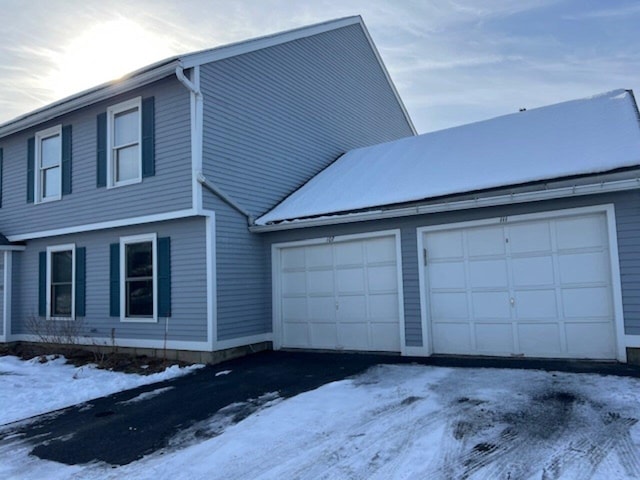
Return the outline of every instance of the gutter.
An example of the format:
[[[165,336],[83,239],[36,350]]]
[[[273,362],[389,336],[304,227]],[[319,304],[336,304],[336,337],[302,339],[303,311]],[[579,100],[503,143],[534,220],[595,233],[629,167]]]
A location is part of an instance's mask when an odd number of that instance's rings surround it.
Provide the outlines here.
[[[507,194],[481,198],[399,208],[333,215],[328,215],[320,217],[286,221],[281,223],[262,225],[254,225],[249,228],[250,232],[258,233],[350,223],[445,212],[519,203],[523,203],[553,199],[640,189],[640,178],[627,179],[593,184],[571,186],[539,191]]]
[[[197,177],[198,182],[230,206],[240,213],[246,217],[251,230],[255,224],[254,217],[247,211],[243,208],[234,200],[219,189],[219,188],[209,181],[206,178],[201,172]]]

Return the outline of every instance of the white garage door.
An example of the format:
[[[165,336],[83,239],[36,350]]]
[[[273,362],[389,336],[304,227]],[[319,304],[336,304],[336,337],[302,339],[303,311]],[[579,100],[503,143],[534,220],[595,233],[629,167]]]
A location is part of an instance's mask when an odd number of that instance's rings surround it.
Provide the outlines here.
[[[426,253],[425,279],[433,345],[435,353],[610,359],[616,358],[614,317],[611,282],[609,249],[605,215],[604,213],[423,233]]]
[[[279,296],[280,337],[282,347],[400,352],[399,292],[398,285],[396,236],[374,238],[281,248],[279,258]]]

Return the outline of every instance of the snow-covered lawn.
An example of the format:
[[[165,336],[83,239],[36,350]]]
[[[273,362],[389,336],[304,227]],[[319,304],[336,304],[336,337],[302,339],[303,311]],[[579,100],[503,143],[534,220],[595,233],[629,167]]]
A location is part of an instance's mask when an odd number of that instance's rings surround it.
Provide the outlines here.
[[[141,375],[120,373],[99,369],[92,365],[77,367],[66,363],[63,357],[56,358],[50,357],[46,363],[41,363],[37,357],[27,361],[23,361],[13,356],[0,356],[0,425],[45,413],[139,386],[169,379],[188,373],[202,366],[192,366],[184,368],[173,366],[160,373],[145,376]]]
[[[225,411],[210,419],[212,424],[228,426],[219,435],[202,441],[185,431],[172,443],[172,447],[120,468],[101,464],[69,466],[44,461],[28,455],[30,447],[15,439],[0,443],[0,478],[99,479],[370,479],[474,479],[556,479],[619,479],[640,477],[640,379],[619,377],[517,370],[443,368],[414,365],[382,365],[357,377],[329,384],[315,390],[284,400],[271,395],[263,408],[234,426],[224,422]],[[7,376],[0,376],[4,393]]]

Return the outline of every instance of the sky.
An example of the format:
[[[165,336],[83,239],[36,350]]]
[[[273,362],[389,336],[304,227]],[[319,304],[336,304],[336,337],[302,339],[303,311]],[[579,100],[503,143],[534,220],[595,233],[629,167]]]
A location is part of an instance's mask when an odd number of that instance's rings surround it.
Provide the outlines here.
[[[531,108],[589,96],[620,88],[633,89],[640,98],[640,1],[629,0],[251,0],[0,0],[0,18],[4,19],[0,45],[0,123],[67,96],[115,78],[164,58],[350,15],[361,15],[420,134]]]

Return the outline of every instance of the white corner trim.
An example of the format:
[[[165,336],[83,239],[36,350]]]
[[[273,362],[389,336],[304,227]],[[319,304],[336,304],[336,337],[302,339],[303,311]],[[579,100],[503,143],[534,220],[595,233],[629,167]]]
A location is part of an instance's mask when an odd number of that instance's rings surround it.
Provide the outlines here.
[[[33,239],[50,237],[113,228],[178,219],[199,216],[203,214],[193,209],[186,209],[162,213],[121,219],[96,223],[43,231],[39,231],[16,235],[10,235],[6,238],[11,242],[23,241]]]
[[[322,217],[288,221],[279,224],[257,225],[250,227],[250,231],[257,233],[284,230],[367,221],[461,210],[555,199],[639,189],[640,185],[640,178],[621,180],[584,185],[580,185],[528,192],[505,194],[487,197],[407,207],[391,208],[384,210],[378,209],[360,213],[350,213],[338,215],[329,214]]]
[[[420,318],[422,334],[422,347],[414,347],[414,354],[421,356],[429,356],[433,354],[430,324],[427,311],[429,307],[427,296],[427,280],[425,274],[425,268],[423,263],[424,241],[424,231],[419,227],[416,234],[417,238],[418,278],[420,313]]]
[[[206,280],[207,284],[206,288],[207,316],[207,341],[212,351],[216,350],[217,334],[217,287],[216,283],[217,279],[216,268],[216,221],[215,212],[210,212],[206,217],[205,223],[206,249]]]
[[[5,342],[9,340],[11,336],[12,299],[12,261],[13,255],[11,251],[4,251],[3,255],[4,257],[3,280],[4,288],[2,293],[3,297],[3,308],[2,312],[3,318],[3,334],[0,338],[0,341]]]

